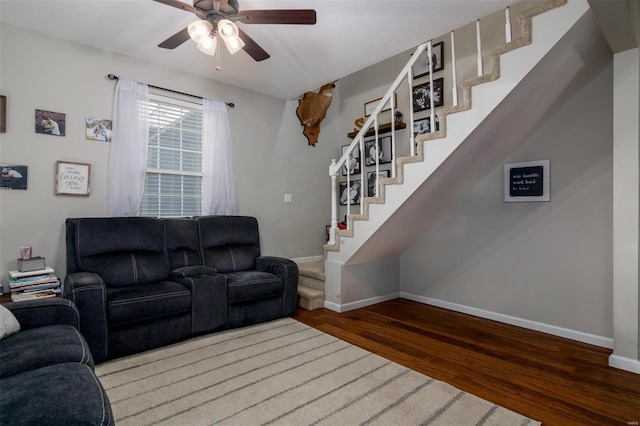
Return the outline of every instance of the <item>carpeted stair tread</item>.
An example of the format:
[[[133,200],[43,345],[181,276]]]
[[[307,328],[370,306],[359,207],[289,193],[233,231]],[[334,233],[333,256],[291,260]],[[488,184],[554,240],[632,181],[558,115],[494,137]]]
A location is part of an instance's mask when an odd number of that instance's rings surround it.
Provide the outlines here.
[[[324,306],[324,291],[303,285],[298,285],[298,306],[304,309],[308,310],[312,310],[320,308]]]

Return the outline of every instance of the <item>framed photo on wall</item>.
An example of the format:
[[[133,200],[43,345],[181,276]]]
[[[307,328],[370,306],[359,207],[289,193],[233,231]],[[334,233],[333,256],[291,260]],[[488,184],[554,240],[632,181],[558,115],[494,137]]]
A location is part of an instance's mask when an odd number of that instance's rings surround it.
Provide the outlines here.
[[[348,201],[350,205],[359,205],[361,196],[361,184],[360,179],[349,181],[349,187],[347,187],[347,182],[340,182],[340,205],[346,205]]]
[[[2,95],[0,95],[0,133],[6,133],[7,108],[7,100],[6,96]]]
[[[359,146],[356,146],[345,163],[342,167],[342,175],[346,176],[348,171],[350,175],[360,174],[361,170],[361,161],[360,150]],[[341,147],[341,156],[345,154],[349,146],[350,145],[345,145]]]
[[[419,119],[414,121],[414,125],[413,132],[415,138],[417,135],[429,133],[431,132],[430,117]],[[435,116],[435,120],[436,124],[434,131],[439,131],[439,120],[438,116]]]
[[[391,135],[380,137],[377,144],[375,142],[375,137],[365,140],[365,152],[366,154],[365,163],[368,167],[376,164],[376,158],[378,158],[378,164],[383,164],[390,163],[392,159]]]
[[[0,177],[0,189],[11,189],[26,190],[28,185],[28,166],[24,165],[19,165],[0,163],[0,168],[1,172]]]
[[[412,67],[414,79],[422,77],[429,74],[429,60],[428,49],[425,49],[420,55]],[[432,49],[433,71],[435,72],[443,70],[444,66],[443,51],[443,42],[432,44]]]
[[[91,164],[74,162],[58,161],[56,163],[56,195],[90,196],[90,180]]]
[[[380,170],[377,174],[377,179],[376,178],[376,172],[374,171],[367,173],[367,190],[368,188],[367,195],[369,197],[376,197],[378,190],[377,180],[381,179],[390,177],[390,170]]]
[[[66,126],[66,116],[64,113],[60,113],[35,109],[35,132],[38,133],[59,136],[65,136]]]
[[[430,97],[432,93],[429,82],[427,82],[413,87],[412,91],[413,99],[413,106],[414,112],[424,111],[425,110],[430,109]],[[439,107],[443,106],[443,78],[433,79],[434,88],[433,93],[434,107]]]

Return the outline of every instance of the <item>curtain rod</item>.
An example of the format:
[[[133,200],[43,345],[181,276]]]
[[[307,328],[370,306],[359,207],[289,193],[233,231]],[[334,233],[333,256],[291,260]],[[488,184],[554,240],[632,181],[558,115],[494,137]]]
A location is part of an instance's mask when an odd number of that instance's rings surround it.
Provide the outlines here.
[[[148,87],[161,90],[167,91],[169,92],[187,96],[196,98],[203,99],[203,97],[182,92],[164,88],[157,86],[152,85],[148,85]],[[110,80],[117,80],[120,78],[119,77],[113,74],[108,74],[107,77]],[[231,107],[229,108],[234,108],[235,104],[231,102],[225,102],[227,106]]]

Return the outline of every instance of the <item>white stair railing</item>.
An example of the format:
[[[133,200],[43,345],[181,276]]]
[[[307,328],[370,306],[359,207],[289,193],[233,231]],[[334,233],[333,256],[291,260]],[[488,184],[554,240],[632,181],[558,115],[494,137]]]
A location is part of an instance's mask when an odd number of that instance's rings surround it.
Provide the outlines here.
[[[360,178],[352,181],[351,160],[355,159],[354,153],[357,148],[361,155],[360,162],[364,154],[365,145],[364,140],[368,132],[373,129],[374,141],[376,153],[380,153],[379,138],[379,132],[380,128],[379,117],[382,111],[391,110],[390,132],[391,140],[391,162],[395,165],[391,169],[392,178],[396,176],[396,123],[395,116],[396,110],[395,97],[398,89],[406,79],[409,90],[408,138],[410,156],[416,155],[413,128],[414,117],[413,102],[413,73],[412,68],[423,52],[427,49],[428,58],[433,58],[432,54],[433,44],[431,40],[418,46],[411,57],[354,138],[339,160],[333,159],[329,168],[329,173],[331,180],[331,221],[328,244],[335,245],[338,226],[338,212],[341,204],[346,205],[346,217],[352,214],[352,207],[359,204],[359,213],[364,214],[364,200],[362,195],[366,187],[364,166],[361,162]],[[454,107],[458,105],[457,80],[455,42],[454,31],[450,32],[451,47],[452,99],[450,104]],[[433,91],[434,86],[433,69],[433,61],[429,60],[429,83],[430,121],[429,132],[439,131],[435,117],[435,109]],[[476,31],[477,57],[477,74],[480,78],[483,74],[482,42],[481,37],[480,19],[475,21]],[[510,10],[508,6],[504,12],[505,20],[505,39],[507,43],[511,43],[511,27]],[[375,196],[379,195],[380,181],[380,156],[375,154]],[[342,193],[338,193],[338,178],[341,168],[345,170],[346,182]],[[349,228],[349,221],[346,221]]]

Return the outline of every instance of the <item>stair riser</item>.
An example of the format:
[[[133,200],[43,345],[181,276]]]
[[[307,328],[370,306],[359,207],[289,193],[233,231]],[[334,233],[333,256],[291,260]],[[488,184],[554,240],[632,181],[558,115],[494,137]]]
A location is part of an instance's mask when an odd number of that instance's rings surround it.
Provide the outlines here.
[[[298,280],[299,285],[303,285],[309,287],[322,291],[324,291],[324,281],[315,278],[309,277],[303,275],[299,275],[299,282]]]

